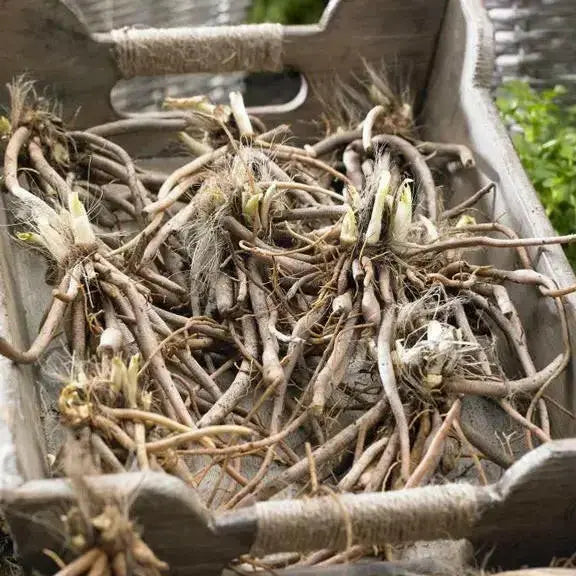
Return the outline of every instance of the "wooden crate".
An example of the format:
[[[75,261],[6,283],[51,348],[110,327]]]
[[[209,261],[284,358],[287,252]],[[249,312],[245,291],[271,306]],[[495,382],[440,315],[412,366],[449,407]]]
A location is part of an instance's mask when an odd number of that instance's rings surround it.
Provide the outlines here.
[[[308,80],[292,104],[259,110],[273,121],[292,122],[302,138],[310,134],[310,126],[301,120],[317,119],[322,107],[308,88],[313,82],[332,82],[336,75],[345,81],[362,69],[364,58],[376,65],[384,62],[393,78],[405,78],[414,95],[424,138],[468,144],[477,157],[477,168],[455,176],[458,197],[447,199],[454,204],[490,179],[498,185],[495,197],[480,208],[525,236],[550,236],[554,232],[521,166],[492,101],[490,91],[494,55],[491,26],[479,0],[332,0],[320,25],[288,30],[301,41],[292,47],[290,66],[298,68]],[[481,554],[492,547],[495,562],[515,567],[528,563],[547,562],[553,555],[570,554],[576,528],[575,441],[566,439],[528,456],[502,480],[503,484],[481,493],[487,498],[474,521],[476,550]],[[3,508],[25,565],[41,569],[46,563],[43,548],[59,549],[60,537],[51,527],[75,499],[66,479],[46,479],[46,452],[40,419],[38,392],[34,372],[0,357],[0,477]],[[91,478],[92,489],[104,494],[114,494],[130,500],[132,515],[144,529],[146,539],[159,556],[171,564],[173,574],[219,574],[230,560],[248,552],[262,527],[258,506],[222,515],[208,512],[192,489],[169,475],[135,473]],[[9,341],[27,343],[38,321],[42,272],[33,256],[12,250],[7,226],[0,228],[0,331]],[[561,340],[552,303],[519,290],[513,294],[527,332],[530,349],[539,367],[550,361]],[[85,101],[78,119],[86,124],[102,120],[107,112],[57,66],[46,72],[33,49],[22,53],[30,59],[28,67],[45,83],[57,81],[65,110]],[[538,270],[554,278],[561,287],[576,283],[573,273],[560,248],[552,246],[530,251]],[[572,364],[551,388],[551,394],[570,411],[576,408],[574,368]],[[530,477],[520,502],[508,516],[498,511],[497,503],[516,490],[518,478]],[[5,7],[15,16],[10,24],[0,24],[5,35],[27,21],[20,0],[8,0]],[[555,437],[575,435],[575,423],[559,412],[552,423]],[[576,334],[576,296],[565,297],[571,333]],[[7,57],[10,45],[3,50],[4,73],[11,76],[19,67]],[[492,253],[491,261],[511,265],[511,256]],[[42,13],[41,0],[28,0],[30,6]],[[384,564],[365,573],[386,573]],[[316,574],[335,574],[334,570],[313,569]],[[345,566],[336,571],[337,575],[350,573]],[[219,62],[213,62],[214,72],[219,72]],[[79,42],[78,36],[70,36],[69,42]]]

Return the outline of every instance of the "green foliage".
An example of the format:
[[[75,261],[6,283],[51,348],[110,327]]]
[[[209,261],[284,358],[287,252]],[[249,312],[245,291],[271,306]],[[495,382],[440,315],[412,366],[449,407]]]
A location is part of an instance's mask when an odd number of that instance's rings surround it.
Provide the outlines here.
[[[254,23],[263,22],[270,22],[286,24],[305,24],[316,23],[321,16],[325,5],[325,0],[253,0],[249,21]]]
[[[565,88],[558,86],[553,89],[537,92],[524,82],[513,81],[503,85],[498,94],[497,105],[506,124],[512,130],[512,139],[525,169],[539,195],[553,226],[559,234],[568,234],[576,232],[576,107],[563,106],[560,99],[566,92]],[[576,267],[576,245],[567,246],[566,252],[573,266]]]

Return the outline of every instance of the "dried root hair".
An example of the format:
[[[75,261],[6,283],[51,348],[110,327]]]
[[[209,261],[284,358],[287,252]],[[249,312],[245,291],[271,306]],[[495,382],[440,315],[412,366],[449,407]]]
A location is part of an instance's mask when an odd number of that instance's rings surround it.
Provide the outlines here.
[[[355,129],[364,119],[367,111],[378,105],[383,106],[385,113],[381,114],[375,125],[375,132],[392,133],[410,137],[414,130],[413,107],[413,99],[407,87],[407,82],[402,85],[393,85],[385,65],[377,67],[365,61],[364,66],[365,70],[363,74],[355,77],[350,81],[344,81],[339,78],[329,83],[317,82],[310,87],[323,105],[324,113],[324,125],[328,134],[336,132],[339,128],[344,130]]]

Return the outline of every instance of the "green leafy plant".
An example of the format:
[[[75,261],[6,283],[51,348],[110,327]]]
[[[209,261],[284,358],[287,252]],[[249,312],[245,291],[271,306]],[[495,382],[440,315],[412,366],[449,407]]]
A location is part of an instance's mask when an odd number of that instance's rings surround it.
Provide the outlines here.
[[[553,226],[559,234],[568,234],[576,231],[576,107],[562,105],[562,98],[567,90],[560,86],[538,92],[522,81],[512,81],[505,84],[500,88],[497,99],[497,105],[504,120],[510,130],[515,147],[526,171],[539,195]],[[576,245],[567,247],[566,252],[572,264],[576,268]]]
[[[325,0],[253,0],[249,21],[254,23],[261,22],[272,22],[286,24],[304,24],[315,23],[320,19],[326,3]]]

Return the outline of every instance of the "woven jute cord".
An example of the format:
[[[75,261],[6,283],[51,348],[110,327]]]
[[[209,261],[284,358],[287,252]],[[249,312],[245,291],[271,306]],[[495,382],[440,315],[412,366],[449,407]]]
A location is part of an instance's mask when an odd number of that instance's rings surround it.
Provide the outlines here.
[[[124,28],[111,31],[116,59],[122,75],[126,78],[166,74],[197,73],[216,73],[250,71],[282,71],[283,67],[282,55],[283,27],[279,24],[264,24],[192,28],[148,29]]]
[[[353,544],[371,545],[464,537],[478,515],[483,495],[479,489],[467,484],[453,484],[375,494],[348,494],[308,499],[264,502],[256,505],[257,523],[257,536],[251,551],[256,556],[277,552],[307,552],[321,549],[342,550]]]

